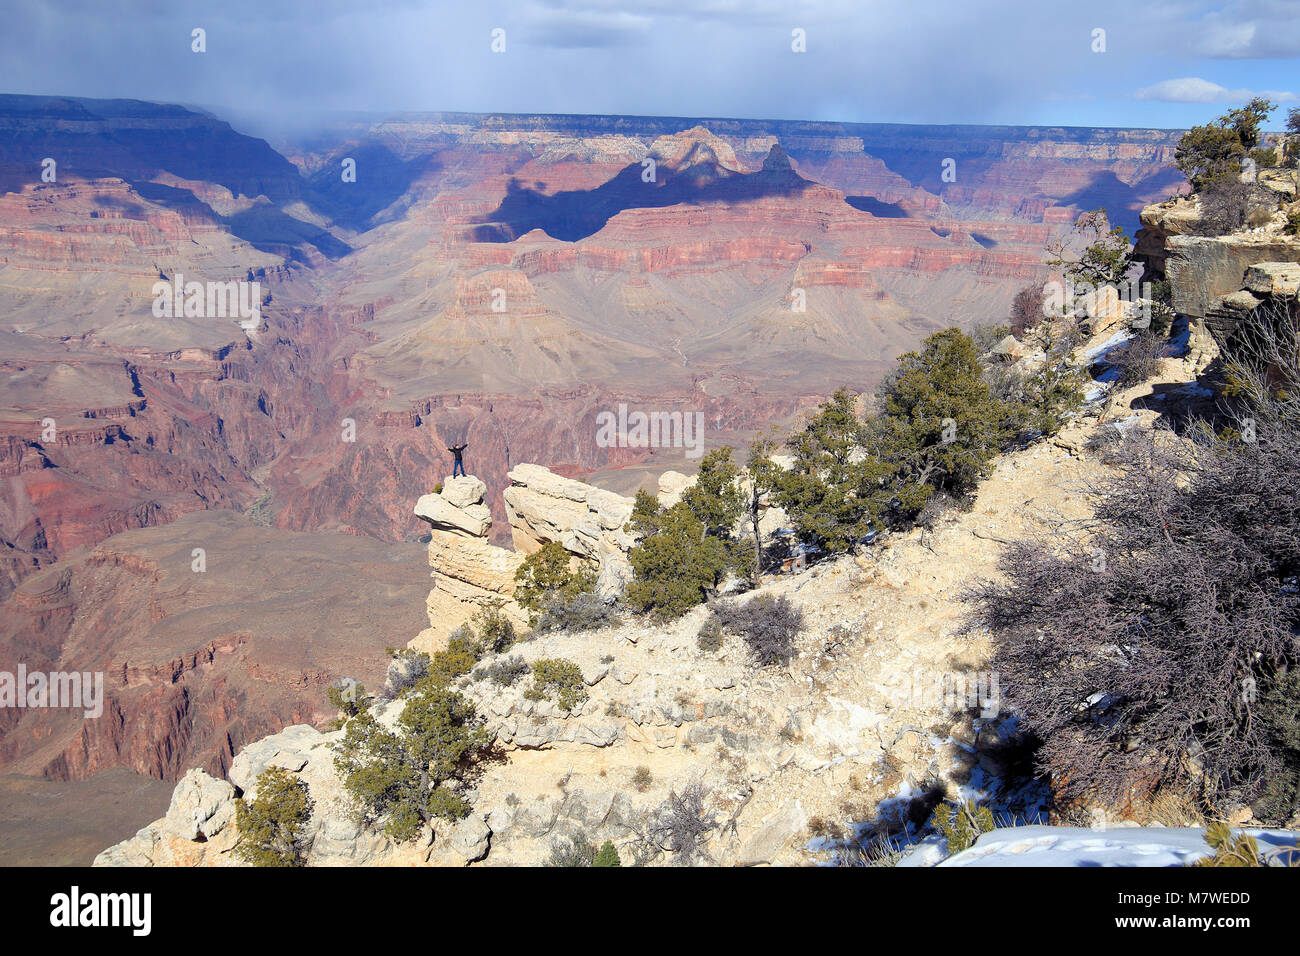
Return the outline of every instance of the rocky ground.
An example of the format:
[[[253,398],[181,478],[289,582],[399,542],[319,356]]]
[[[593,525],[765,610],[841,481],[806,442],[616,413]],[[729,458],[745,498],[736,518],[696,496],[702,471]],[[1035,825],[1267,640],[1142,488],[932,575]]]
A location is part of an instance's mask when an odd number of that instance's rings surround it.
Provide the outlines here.
[[[801,864],[824,858],[813,837],[874,817],[881,804],[935,779],[976,786],[999,773],[1000,728],[945,706],[933,691],[946,676],[979,671],[990,653],[987,640],[960,634],[962,587],[994,573],[1001,541],[1077,520],[1089,512],[1083,483],[1097,464],[1050,443],[1042,443],[1003,458],[967,513],[954,513],[933,530],[893,537],[875,548],[771,579],[758,593],[789,597],[806,615],[798,655],[788,668],[756,668],[740,640],[732,637],[717,654],[700,651],[695,638],[706,613],[702,607],[666,627],[635,619],[594,632],[543,634],[505,652],[522,658],[565,657],[580,665],[589,697],[570,714],[550,702],[526,700],[527,677],[511,688],[471,679],[464,686],[506,750],[506,762],[488,765],[476,785],[472,818],[437,831],[430,845],[394,847],[349,823],[330,748],[340,736],[300,725],[244,748],[230,769],[229,780],[246,792],[265,765],[287,766],[307,780],[317,804],[312,863],[540,863],[555,840],[582,831],[633,849],[635,828],[672,792],[700,782],[718,824],[708,850],[722,864]],[[178,785],[168,816],[101,855],[98,863],[231,863],[233,786],[194,771]],[[384,720],[394,718],[401,703],[381,704]],[[193,840],[196,809],[207,839]]]

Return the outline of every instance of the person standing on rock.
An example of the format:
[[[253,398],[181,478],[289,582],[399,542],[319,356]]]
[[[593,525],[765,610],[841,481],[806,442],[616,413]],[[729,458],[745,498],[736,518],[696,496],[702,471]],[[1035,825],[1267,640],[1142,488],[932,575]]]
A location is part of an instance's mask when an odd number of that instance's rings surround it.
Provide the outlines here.
[[[466,442],[461,444],[448,447],[448,451],[452,453],[454,458],[453,473],[452,477],[466,475],[463,463],[463,452],[467,446]]]

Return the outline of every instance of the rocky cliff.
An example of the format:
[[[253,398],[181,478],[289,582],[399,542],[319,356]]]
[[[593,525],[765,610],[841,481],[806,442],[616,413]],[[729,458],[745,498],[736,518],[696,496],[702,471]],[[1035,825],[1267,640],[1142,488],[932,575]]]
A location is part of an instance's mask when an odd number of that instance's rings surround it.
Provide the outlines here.
[[[430,625],[409,645],[414,649],[428,651],[440,648],[455,629],[485,608],[499,606],[520,629],[527,629],[528,614],[512,600],[515,573],[525,557],[550,541],[560,542],[574,557],[588,561],[598,570],[598,594],[611,601],[621,596],[631,573],[626,551],[635,543],[635,536],[625,529],[632,512],[632,500],[556,474],[537,464],[520,464],[509,473],[511,485],[503,492],[514,548],[510,550],[488,543],[493,518],[484,502],[487,487],[475,476],[448,477],[439,491],[421,496],[415,507],[415,515],[430,525],[428,557],[434,584],[426,603]]]
[[[770,580],[759,593],[787,596],[804,612],[808,625],[789,669],[755,669],[742,642],[731,638],[718,653],[702,651],[695,640],[704,609],[666,626],[631,619],[592,633],[547,633],[517,645],[502,656],[567,658],[579,664],[589,699],[571,712],[525,696],[526,681],[502,688],[476,670],[459,688],[473,699],[507,758],[488,767],[473,788],[474,813],[461,823],[442,825],[413,844],[397,846],[352,824],[330,749],[341,735],[298,726],[257,742],[237,754],[225,781],[194,771],[177,786],[168,815],[98,857],[100,865],[233,865],[232,800],[268,765],[284,766],[306,780],[317,803],[311,864],[533,865],[544,861],[553,842],[583,831],[598,840],[613,839],[628,862],[639,851],[636,833],[673,793],[694,782],[703,785],[717,827],[708,849],[721,864],[808,863],[820,857],[811,828],[867,817],[930,778],[962,784],[999,777],[1013,751],[1014,727],[997,721],[970,721],[946,711],[937,693],[946,672],[977,672],[989,651],[986,643],[956,634],[961,606],[953,600],[967,581],[992,573],[1000,539],[1086,514],[1087,502],[1068,490],[1095,465],[1042,443],[1002,460],[971,511],[951,518],[922,541],[920,532],[893,540],[878,550]],[[529,514],[525,540],[559,540],[533,536],[544,517],[563,537],[566,521],[596,514],[573,498],[580,490],[526,467],[520,487],[570,505],[563,512],[523,505],[517,515]],[[428,501],[421,509],[449,529],[464,521]],[[402,702],[380,703],[375,712],[385,724],[395,720]],[[452,498],[472,498],[473,479],[458,479]]]
[[[1169,280],[1175,310],[1214,337],[1221,349],[1229,345],[1237,325],[1270,301],[1294,309],[1300,257],[1300,238],[1288,230],[1288,213],[1297,200],[1295,183],[1281,170],[1263,170],[1256,183],[1271,208],[1262,224],[1221,235],[1206,235],[1201,196],[1178,198],[1144,208],[1141,217],[1143,227],[1136,236],[1135,254],[1146,264],[1143,280]]]

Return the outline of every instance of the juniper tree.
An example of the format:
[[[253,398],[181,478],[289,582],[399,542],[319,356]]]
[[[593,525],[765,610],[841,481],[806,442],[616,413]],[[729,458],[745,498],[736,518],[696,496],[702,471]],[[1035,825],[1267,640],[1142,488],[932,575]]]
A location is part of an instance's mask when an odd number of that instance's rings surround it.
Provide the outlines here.
[[[236,850],[242,860],[255,866],[285,867],[305,865],[310,843],[306,829],[314,808],[307,783],[288,770],[278,767],[269,767],[257,777],[256,794],[252,802],[242,798],[236,802],[236,825],[240,835]]]
[[[1243,107],[1229,111],[1209,124],[1193,127],[1180,140],[1175,149],[1175,165],[1188,179],[1194,191],[1199,192],[1213,185],[1232,182],[1241,174],[1243,159],[1258,146],[1261,126],[1277,105],[1261,97],[1256,97]]]
[[[1133,262],[1131,245],[1122,227],[1112,225],[1104,208],[1083,213],[1074,224],[1070,235],[1054,240],[1047,245],[1048,265],[1060,269],[1065,278],[1073,283],[1094,286],[1118,286],[1125,278]],[[1083,242],[1082,252],[1076,257],[1071,249]]]
[[[695,482],[683,491],[681,499],[701,524],[704,534],[726,539],[731,537],[732,530],[742,511],[742,496],[735,483],[740,472],[732,460],[732,448],[724,447],[708,452],[701,461]]]
[[[469,813],[469,805],[457,789],[467,771],[489,750],[493,740],[468,698],[442,687],[432,675],[416,686],[397,721],[396,731],[387,729],[367,710],[347,722],[344,738],[336,747],[335,765],[352,800],[358,820],[368,826],[382,825],[382,831],[399,843],[414,839],[426,825],[439,818],[457,820]]]
[[[725,542],[707,533],[707,528],[684,500],[666,509],[660,508],[654,496],[643,490],[638,493],[630,524],[643,538],[629,551],[628,558],[635,574],[626,591],[625,600],[633,608],[667,618],[677,617],[704,601],[720,582],[731,561]]]
[[[869,531],[886,504],[880,493],[893,471],[890,466],[866,454],[862,446],[863,427],[856,414],[854,397],[845,389],[840,389],[787,441],[795,461],[793,469],[777,475],[777,490],[773,497],[788,514],[799,539],[834,552],[848,549]]]
[[[595,855],[593,859],[592,866],[597,867],[621,867],[622,865],[617,849],[611,841],[606,840]]]
[[[972,489],[985,472],[991,459],[1003,450],[1016,432],[1017,411],[994,397],[983,375],[983,369],[972,340],[954,327],[929,336],[920,351],[900,356],[898,373],[881,389],[882,411],[869,425],[867,447],[874,457],[896,467],[899,479],[892,486],[905,512],[918,511],[934,488],[961,494]]]
[[[556,599],[567,600],[592,591],[596,583],[596,574],[587,562],[574,569],[575,557],[558,541],[546,542],[538,551],[527,556],[515,572],[514,598],[519,605],[530,611],[534,623],[550,603]]]

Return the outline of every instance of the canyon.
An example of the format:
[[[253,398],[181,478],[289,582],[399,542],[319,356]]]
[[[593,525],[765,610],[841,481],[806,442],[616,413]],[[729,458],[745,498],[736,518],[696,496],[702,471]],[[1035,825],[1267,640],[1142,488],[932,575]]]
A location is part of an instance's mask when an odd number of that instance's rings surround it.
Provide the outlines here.
[[[308,141],[267,144],[199,110],[132,101],[0,95],[0,665],[104,670],[111,706],[94,727],[51,711],[0,712],[0,770],[68,785],[119,768],[172,783],[193,767],[221,777],[244,745],[286,726],[326,721],[325,686],[342,675],[377,681],[387,647],[402,646],[427,627],[428,545],[438,532],[411,511],[451,470],[446,446],[462,442],[491,520],[484,546],[506,544],[519,524],[503,496],[522,462],[623,495],[692,464],[681,449],[603,447],[596,421],[615,408],[704,414],[707,447],[742,443],[767,428],[786,426],[840,385],[869,390],[901,354],[936,329],[1005,318],[1015,292],[1044,277],[1042,249],[1084,210],[1105,205],[1116,222],[1135,229],[1141,208],[1186,188],[1171,164],[1177,131],[896,126],[696,118],[424,114],[337,121]],[[261,324],[246,331],[235,318],[154,317],[152,286],[179,274],[199,282],[258,282]],[[193,571],[193,549],[203,549],[208,569]],[[56,160],[54,182],[42,179],[45,158]]]

